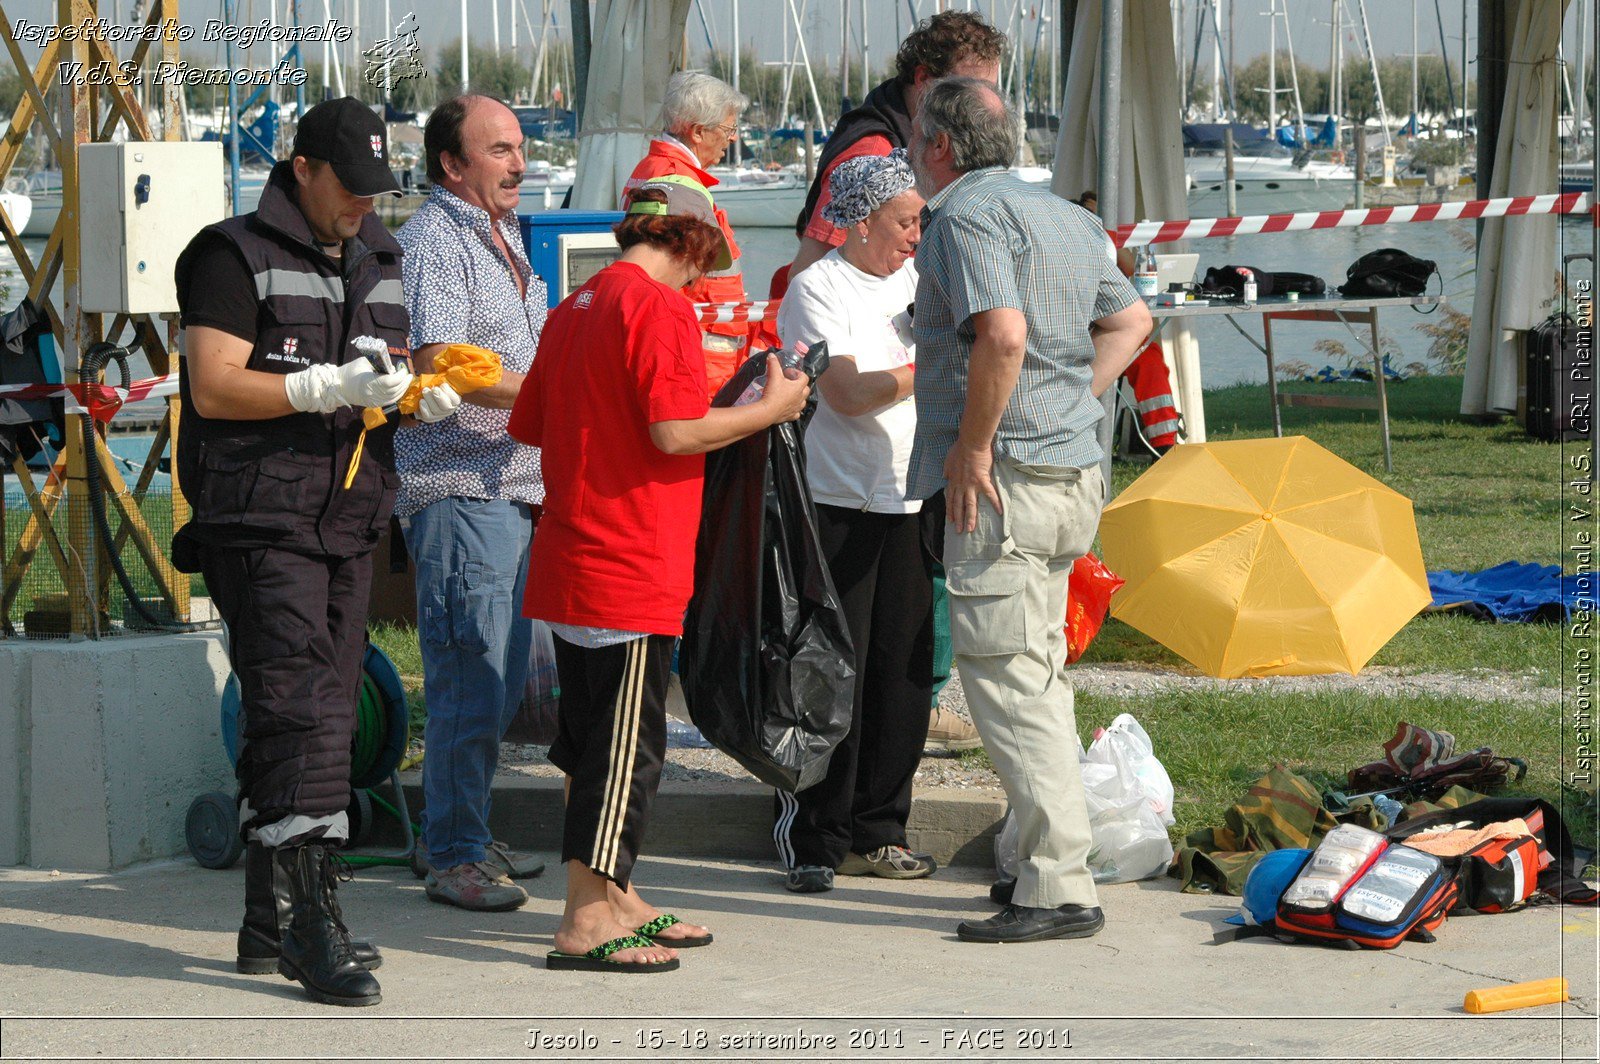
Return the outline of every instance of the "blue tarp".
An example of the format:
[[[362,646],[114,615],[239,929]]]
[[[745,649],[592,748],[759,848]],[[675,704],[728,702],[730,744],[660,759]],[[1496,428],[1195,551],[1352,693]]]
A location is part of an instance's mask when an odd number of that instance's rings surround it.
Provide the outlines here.
[[[1302,376],[1300,380],[1328,383],[1371,382],[1373,377],[1372,370],[1365,365],[1342,369],[1336,369],[1330,364],[1311,374]],[[1395,369],[1390,362],[1390,355],[1383,356],[1382,365],[1386,381],[1402,382],[1408,379],[1407,375]]]
[[[1221,123],[1193,123],[1182,126],[1185,149],[1219,151],[1224,150],[1225,131],[1230,125]],[[1258,147],[1271,144],[1272,136],[1268,131],[1242,123],[1231,123],[1236,150]]]
[[[1433,609],[1463,608],[1483,618],[1506,622],[1564,620],[1573,608],[1593,609],[1596,595],[1596,574],[1562,574],[1557,566],[1514,562],[1506,562],[1478,572],[1433,571],[1428,573]]]
[[[1308,148],[1336,148],[1338,139],[1337,120],[1332,116],[1328,116],[1323,121],[1316,136],[1311,136],[1309,127],[1305,125],[1296,127],[1293,123],[1279,127],[1276,131],[1276,139],[1284,147],[1292,149],[1298,147],[1302,138]]]

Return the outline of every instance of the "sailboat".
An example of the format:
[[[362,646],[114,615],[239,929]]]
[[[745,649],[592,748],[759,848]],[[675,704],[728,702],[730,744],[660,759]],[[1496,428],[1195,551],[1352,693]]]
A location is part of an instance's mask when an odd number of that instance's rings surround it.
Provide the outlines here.
[[[1263,130],[1239,122],[1185,125],[1185,170],[1189,186],[1188,204],[1191,217],[1223,217],[1229,212],[1224,137],[1231,127],[1234,141],[1234,206],[1237,214],[1246,215],[1335,210],[1345,207],[1352,193],[1356,172],[1341,161],[1312,158],[1305,137],[1305,119],[1295,74],[1293,44],[1288,28],[1288,12],[1272,0],[1268,84],[1265,89],[1268,99],[1268,128]],[[1302,150],[1294,153],[1277,141],[1277,93],[1294,93],[1297,138]],[[1277,18],[1283,17],[1293,89],[1279,89],[1276,82]],[[1220,47],[1214,50],[1220,64]]]

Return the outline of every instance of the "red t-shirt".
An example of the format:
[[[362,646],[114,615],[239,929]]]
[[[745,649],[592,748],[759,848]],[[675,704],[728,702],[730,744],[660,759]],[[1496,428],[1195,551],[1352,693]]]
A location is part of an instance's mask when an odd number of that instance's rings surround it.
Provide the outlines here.
[[[846,231],[835,227],[821,213],[831,200],[829,178],[836,167],[847,159],[862,156],[888,156],[893,149],[888,138],[880,134],[868,134],[842,151],[829,165],[821,176],[821,190],[816,205],[804,231],[803,235],[837,247],[844,242]]]
[[[702,418],[709,408],[701,336],[691,305],[681,292],[662,285],[633,263],[617,262],[605,268],[551,312],[542,331],[539,352],[511,411],[508,430],[517,440],[539,447],[547,499],[532,547],[523,614],[550,622],[670,635],[681,635],[683,615],[693,591],[694,558],[704,473],[704,455],[668,455],[655,446],[648,431],[653,422]]]

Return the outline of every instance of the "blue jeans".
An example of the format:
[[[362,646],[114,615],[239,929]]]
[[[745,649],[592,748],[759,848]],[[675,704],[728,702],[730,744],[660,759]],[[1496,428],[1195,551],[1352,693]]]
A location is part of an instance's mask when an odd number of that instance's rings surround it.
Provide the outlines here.
[[[491,837],[488,826],[492,781],[497,764],[500,739],[520,706],[529,662],[531,624],[521,610],[534,522],[531,507],[523,502],[450,497],[433,504],[401,522],[416,574],[417,607],[427,713],[423,781],[425,807],[421,817],[429,864],[440,870],[483,860]]]

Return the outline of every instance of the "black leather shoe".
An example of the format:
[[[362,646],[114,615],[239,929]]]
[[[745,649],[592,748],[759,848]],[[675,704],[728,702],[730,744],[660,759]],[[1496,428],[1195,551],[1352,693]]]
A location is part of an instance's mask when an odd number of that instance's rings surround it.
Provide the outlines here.
[[[257,841],[248,842],[245,854],[246,866],[245,917],[237,936],[236,971],[245,974],[268,974],[276,971],[281,949],[281,937],[290,920],[291,900],[288,879],[274,864],[270,849]],[[367,941],[351,940],[351,948],[355,959],[370,971],[382,966],[382,958],[378,949]]]
[[[353,956],[350,939],[340,917],[335,893],[339,879],[333,854],[321,843],[273,849],[272,858],[288,879],[291,901],[291,920],[282,935],[278,971],[287,979],[300,982],[313,1001],[342,1006],[369,1006],[381,1003],[380,987],[374,975]]]
[[[998,915],[986,920],[960,923],[957,935],[964,941],[995,943],[1027,942],[1058,938],[1078,938],[1092,936],[1104,927],[1104,918],[1101,908],[1069,904],[1054,908],[1041,908],[1007,904]]]
[[[995,882],[990,888],[989,897],[992,903],[1002,906],[1011,905],[1016,885],[1016,879],[1003,879]]]

